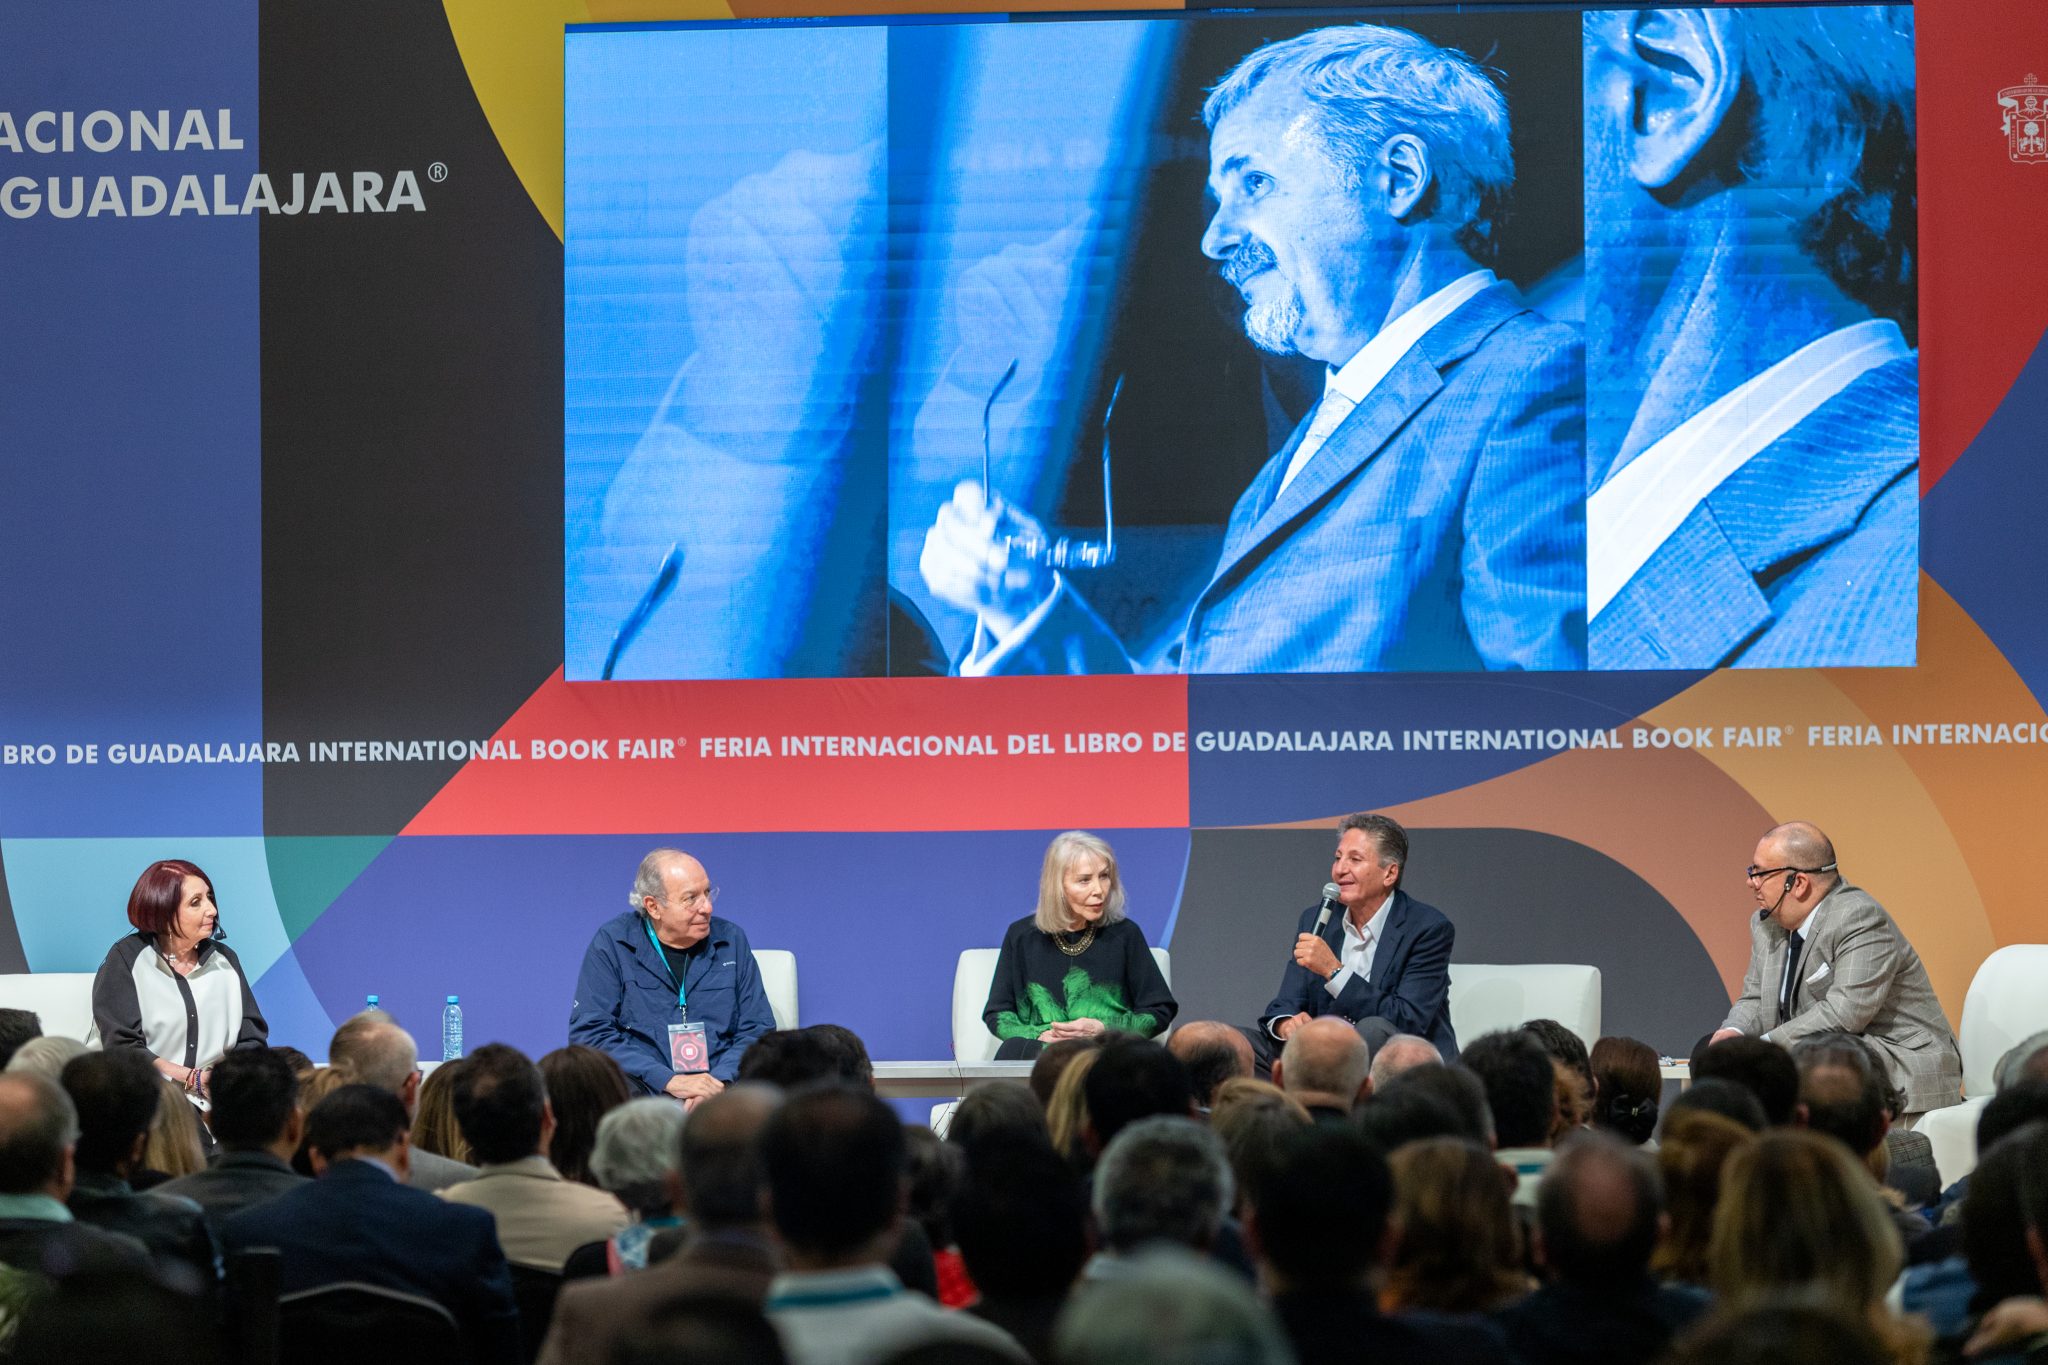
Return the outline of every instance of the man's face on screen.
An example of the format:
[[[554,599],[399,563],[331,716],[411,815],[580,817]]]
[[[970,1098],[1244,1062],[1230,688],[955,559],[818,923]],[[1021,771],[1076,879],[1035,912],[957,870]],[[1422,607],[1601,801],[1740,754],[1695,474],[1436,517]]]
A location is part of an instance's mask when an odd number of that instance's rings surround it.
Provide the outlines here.
[[[1326,152],[1310,104],[1281,77],[1260,86],[1218,122],[1211,135],[1209,189],[1217,204],[1200,246],[1246,299],[1245,329],[1253,343],[1276,354],[1299,353],[1332,365],[1342,365],[1371,337],[1380,319],[1371,316],[1375,285],[1389,273],[1385,243],[1376,240],[1369,218],[1370,185],[1351,185]]]

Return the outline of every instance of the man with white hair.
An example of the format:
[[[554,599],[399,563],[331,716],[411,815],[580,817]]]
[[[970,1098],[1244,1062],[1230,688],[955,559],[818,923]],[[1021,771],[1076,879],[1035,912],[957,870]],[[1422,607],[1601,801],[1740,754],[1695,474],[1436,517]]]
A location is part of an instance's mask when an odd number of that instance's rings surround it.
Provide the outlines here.
[[[1234,1180],[1223,1144],[1212,1130],[1185,1117],[1157,1115],[1130,1123],[1107,1145],[1094,1173],[1093,1208],[1103,1246],[1083,1272],[1089,1281],[1116,1276],[1134,1254],[1162,1242],[1205,1255],[1213,1248],[1235,1196]]]
[[[1213,88],[1202,113],[1211,134],[1209,188],[1217,205],[1200,246],[1248,303],[1243,326],[1255,345],[1274,354],[1307,356],[1325,366],[1324,398],[1241,496],[1230,517],[1219,558],[1187,619],[1176,662],[1184,673],[1584,668],[1584,356],[1575,330],[1537,317],[1489,270],[1498,213],[1514,178],[1506,100],[1491,78],[1466,56],[1399,28],[1349,24],[1320,29],[1255,50]],[[1072,585],[1028,552],[1049,537],[1025,514],[964,481],[928,532],[919,567],[934,596],[978,614],[974,639],[958,670],[967,674],[1125,671],[1136,665]]]
[[[1305,1106],[1316,1120],[1343,1119],[1373,1090],[1370,1075],[1371,1058],[1367,1044],[1350,1023],[1333,1015],[1311,1019],[1292,1031],[1272,1069],[1273,1083]]]
[[[667,1094],[688,1106],[720,1091],[737,1076],[739,1060],[749,1044],[774,1028],[774,1020],[747,936],[737,924],[711,913],[719,892],[698,860],[679,850],[664,847],[650,852],[641,862],[628,899],[633,909],[604,923],[594,935],[580,971],[569,1025],[569,1041],[609,1053],[644,1094]]]
[[[1439,1049],[1426,1038],[1406,1033],[1393,1035],[1372,1058],[1370,1069],[1371,1088],[1375,1093],[1396,1076],[1420,1066],[1438,1064],[1443,1060]]]
[[[416,1041],[387,1012],[367,1009],[345,1021],[329,1042],[329,1064],[349,1083],[368,1084],[398,1097],[405,1107],[409,1122],[417,1116],[418,1096],[422,1081]],[[412,1144],[408,1135],[409,1165],[404,1184],[431,1192],[477,1177],[477,1167],[428,1151]]]

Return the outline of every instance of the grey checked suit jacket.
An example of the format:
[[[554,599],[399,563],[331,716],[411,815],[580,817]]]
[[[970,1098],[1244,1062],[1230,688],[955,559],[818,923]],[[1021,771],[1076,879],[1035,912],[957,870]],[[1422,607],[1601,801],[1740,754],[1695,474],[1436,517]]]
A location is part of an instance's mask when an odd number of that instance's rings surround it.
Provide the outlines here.
[[[1895,1085],[1905,1094],[1906,1111],[1915,1113],[1959,1102],[1962,1065],[1954,1037],[1919,957],[1884,909],[1866,893],[1842,881],[1818,903],[1813,932],[1797,965],[1791,1019],[1777,1022],[1777,1000],[1788,934],[1770,919],[1752,919],[1752,952],[1742,992],[1722,1026],[1788,1046],[1814,1034],[1841,1031],[1860,1035],[1878,1050]]]

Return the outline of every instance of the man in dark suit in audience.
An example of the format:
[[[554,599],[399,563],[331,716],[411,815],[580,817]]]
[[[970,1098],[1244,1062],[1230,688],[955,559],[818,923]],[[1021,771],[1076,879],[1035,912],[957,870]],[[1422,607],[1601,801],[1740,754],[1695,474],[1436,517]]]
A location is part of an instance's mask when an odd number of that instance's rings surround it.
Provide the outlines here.
[[[1657,1241],[1663,1201],[1653,1166],[1636,1150],[1601,1132],[1587,1131],[1568,1139],[1547,1171],[1538,1195],[1536,1253],[1550,1279],[1539,1291],[1497,1313],[1515,1353],[1530,1365],[1640,1365],[1661,1355],[1671,1338],[1703,1312],[1708,1300],[1699,1291],[1659,1285],[1649,1274],[1649,1261]]]
[[[66,1093],[53,1082],[32,1073],[0,1073],[0,1267],[36,1274],[58,1283],[73,1273],[146,1276],[150,1262],[145,1248],[130,1236],[108,1233],[75,1221],[65,1205],[74,1179],[73,1154],[79,1131],[75,1109]]]
[[[1889,1108],[1890,1091],[1882,1064],[1855,1034],[1821,1034],[1800,1041],[1791,1051],[1800,1075],[1800,1109],[1805,1127],[1838,1139],[1865,1163],[1884,1144],[1893,1116]],[[1931,1230],[1927,1218],[1908,1209],[1892,1209],[1892,1220],[1909,1252],[1914,1242]]]
[[[161,1272],[174,1281],[196,1289],[207,1289],[220,1281],[219,1251],[199,1206],[187,1199],[151,1191],[136,1192],[129,1184],[130,1174],[142,1166],[142,1154],[161,1098],[156,1072],[143,1053],[123,1050],[85,1053],[66,1064],[61,1081],[77,1112],[79,1131],[75,1149],[76,1176],[67,1204],[80,1222],[134,1237],[149,1249]]]
[[[232,1049],[212,1068],[210,1127],[222,1151],[212,1167],[168,1182],[158,1188],[160,1193],[181,1196],[199,1204],[215,1227],[228,1216],[309,1183],[289,1165],[303,1135],[304,1117],[297,1104],[299,1083],[287,1059],[269,1048]]]
[[[561,1292],[538,1365],[608,1365],[616,1344],[649,1325],[666,1311],[709,1298],[760,1306],[781,1263],[762,1219],[760,1132],[781,1101],[772,1087],[739,1083],[699,1102],[681,1132],[675,1206],[690,1231],[681,1249],[668,1259],[627,1276],[571,1282]]]
[[[1359,1134],[1339,1125],[1317,1125],[1292,1134],[1256,1177],[1245,1231],[1274,1308],[1300,1361],[1323,1365],[1394,1361],[1425,1361],[1432,1365],[1495,1365],[1507,1355],[1500,1330],[1488,1321],[1426,1314],[1384,1314],[1378,1307],[1371,1281],[1390,1250],[1386,1229],[1393,1198],[1392,1178],[1385,1158]]]
[[[399,1097],[409,1115],[416,1115],[421,1082],[416,1041],[389,1014],[372,1008],[349,1018],[334,1034],[329,1044],[329,1064],[349,1082],[373,1085]],[[477,1167],[413,1146],[409,1148],[409,1187],[434,1192],[474,1178],[479,1174]]]
[[[230,1252],[253,1247],[277,1248],[282,1254],[281,1289],[287,1293],[347,1282],[363,1282],[433,1299],[454,1314],[477,1365],[512,1365],[522,1359],[519,1324],[508,1265],[487,1211],[450,1204],[406,1185],[408,1123],[403,1104],[390,1093],[367,1085],[347,1085],[324,1098],[307,1118],[307,1144],[318,1180],[232,1216],[223,1223],[223,1239]]]

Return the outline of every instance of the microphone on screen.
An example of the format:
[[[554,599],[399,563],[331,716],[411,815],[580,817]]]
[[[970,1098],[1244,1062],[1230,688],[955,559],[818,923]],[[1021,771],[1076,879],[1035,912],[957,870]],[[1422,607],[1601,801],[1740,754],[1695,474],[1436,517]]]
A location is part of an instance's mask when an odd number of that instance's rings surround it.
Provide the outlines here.
[[[1338,900],[1339,888],[1335,882],[1326,883],[1322,891],[1322,899],[1314,931],[1319,936],[1323,933],[1333,914],[1341,906]]]

